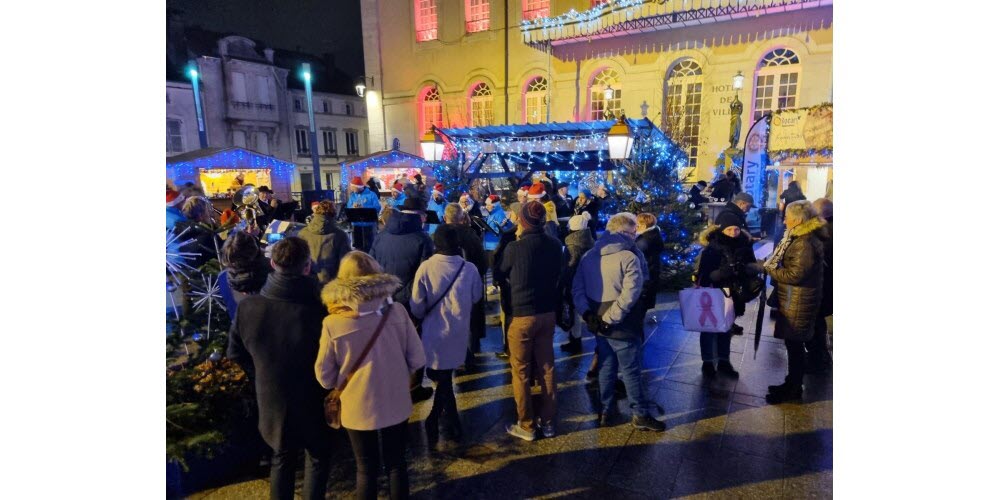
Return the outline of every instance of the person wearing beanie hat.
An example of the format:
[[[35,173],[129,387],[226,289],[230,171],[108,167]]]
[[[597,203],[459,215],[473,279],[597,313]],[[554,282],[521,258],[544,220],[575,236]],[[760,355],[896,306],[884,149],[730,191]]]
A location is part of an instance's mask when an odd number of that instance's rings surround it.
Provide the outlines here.
[[[576,355],[582,351],[583,321],[581,316],[575,309],[572,299],[572,281],[576,271],[578,263],[584,254],[593,247],[595,243],[588,226],[590,214],[584,211],[582,214],[571,217],[568,224],[570,233],[565,237],[565,244],[569,258],[566,271],[563,275],[562,284],[560,295],[571,310],[568,316],[572,319],[572,323],[563,327],[569,334],[569,341],[561,346],[561,351]]]
[[[517,239],[506,246],[498,270],[510,286],[511,320],[507,333],[512,375],[512,384],[517,413],[517,422],[506,427],[508,434],[530,442],[536,439],[536,416],[540,421],[542,433],[545,437],[554,437],[556,411],[553,339],[555,325],[559,283],[564,267],[562,244],[556,239],[545,234],[542,228],[546,219],[545,207],[536,201],[530,201],[522,206],[518,219],[520,233]],[[540,404],[536,409],[532,403],[530,376],[533,369],[537,370],[541,393]]]
[[[486,221],[489,227],[493,229],[498,235],[502,233],[507,225],[508,220],[506,214],[501,206],[498,195],[492,194],[487,199],[485,208],[487,212]]]
[[[348,208],[368,208],[380,211],[382,207],[377,193],[364,183],[359,176],[354,176],[350,182],[352,192],[349,196],[346,206]],[[362,251],[367,251],[371,246],[375,236],[375,223],[369,222],[355,222],[353,225],[353,247]]]

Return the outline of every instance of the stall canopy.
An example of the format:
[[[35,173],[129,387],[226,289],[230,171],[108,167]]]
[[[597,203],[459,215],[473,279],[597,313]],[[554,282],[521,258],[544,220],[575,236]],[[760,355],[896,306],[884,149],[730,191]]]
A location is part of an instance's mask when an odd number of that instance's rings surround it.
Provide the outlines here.
[[[348,184],[353,177],[361,177],[366,183],[369,178],[374,177],[380,181],[383,189],[387,191],[391,186],[393,181],[401,176],[412,178],[415,174],[420,173],[426,183],[430,182],[433,175],[430,163],[418,156],[394,149],[392,150],[379,152],[348,162],[341,162],[341,180],[342,188],[346,189]]]
[[[291,194],[291,181],[295,168],[293,163],[237,147],[227,148],[205,148],[166,158],[166,177],[179,185],[189,181],[199,184],[210,197],[221,197],[228,196],[237,175],[243,174],[244,183],[259,186],[268,185],[279,199],[288,200]]]
[[[467,128],[449,128],[439,130],[450,142],[459,156],[463,175],[468,178],[514,177],[522,180],[528,178],[536,171],[595,171],[615,169],[616,165],[609,159],[607,134],[615,120],[600,121],[491,126]],[[647,118],[626,120],[634,137],[641,140],[668,141],[663,133]]]

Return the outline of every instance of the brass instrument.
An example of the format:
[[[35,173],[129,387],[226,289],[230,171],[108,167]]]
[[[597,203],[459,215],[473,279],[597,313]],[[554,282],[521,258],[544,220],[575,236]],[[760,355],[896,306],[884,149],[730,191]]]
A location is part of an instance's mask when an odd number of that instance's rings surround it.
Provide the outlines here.
[[[247,222],[247,228],[250,229],[256,225],[256,218],[264,214],[258,205],[259,193],[256,187],[251,184],[247,184],[235,192],[233,198],[233,202],[240,214],[242,219]]]

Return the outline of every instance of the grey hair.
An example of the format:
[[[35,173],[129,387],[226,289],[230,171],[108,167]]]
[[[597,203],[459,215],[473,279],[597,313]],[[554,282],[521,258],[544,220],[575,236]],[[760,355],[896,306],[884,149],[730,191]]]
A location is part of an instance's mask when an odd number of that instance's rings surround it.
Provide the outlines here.
[[[457,223],[461,222],[464,218],[464,213],[461,207],[458,203],[448,203],[445,208],[444,221],[446,223]]]
[[[636,216],[633,213],[623,212],[613,215],[608,221],[606,227],[607,232],[615,234],[623,232],[629,229],[635,229],[638,225]]]
[[[785,217],[790,219],[797,220],[801,223],[806,222],[818,216],[816,210],[811,203],[806,200],[800,200],[787,205]]]

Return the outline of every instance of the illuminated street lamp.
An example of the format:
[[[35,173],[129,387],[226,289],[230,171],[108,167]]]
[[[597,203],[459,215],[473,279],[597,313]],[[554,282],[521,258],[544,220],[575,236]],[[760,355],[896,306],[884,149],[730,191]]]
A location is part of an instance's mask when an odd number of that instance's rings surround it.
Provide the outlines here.
[[[630,156],[634,141],[623,113],[617,122],[609,129],[608,136],[608,146],[609,155],[612,160],[624,160]]]
[[[374,77],[359,76],[356,81],[355,89],[359,97],[364,97],[366,92],[368,80],[372,81],[371,82],[371,86],[374,86]]]
[[[431,125],[430,129],[423,135],[420,142],[423,158],[427,161],[439,161],[442,159],[444,148],[444,144],[443,140],[437,132],[436,126]]]
[[[205,128],[205,122],[200,97],[199,73],[195,61],[190,61],[188,68],[188,75],[191,79],[199,134],[199,143],[201,148],[208,148],[207,134]]]
[[[733,88],[738,91],[743,88],[744,78],[741,71],[738,71],[736,75],[733,76]]]
[[[322,190],[321,179],[321,172],[318,154],[318,143],[316,133],[314,110],[312,99],[311,68],[310,64],[304,63],[302,67],[302,71],[301,76],[305,84],[309,123],[309,143],[313,168],[314,189],[318,191]]]

